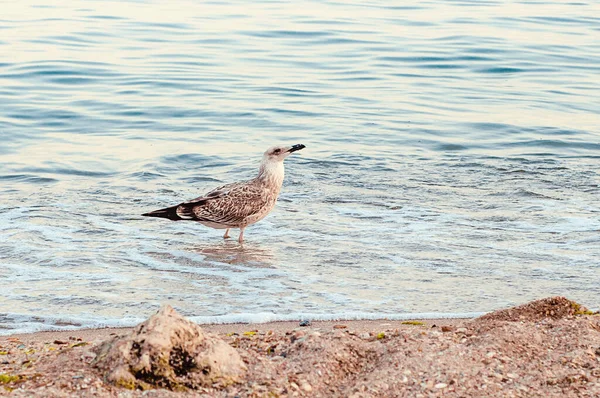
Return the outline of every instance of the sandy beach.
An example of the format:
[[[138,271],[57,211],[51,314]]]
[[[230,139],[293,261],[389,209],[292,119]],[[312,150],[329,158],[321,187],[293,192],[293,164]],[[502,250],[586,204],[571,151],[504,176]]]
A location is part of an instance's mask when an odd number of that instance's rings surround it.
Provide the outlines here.
[[[301,330],[326,331],[343,326],[347,329],[357,332],[368,332],[379,329],[383,330],[401,328],[410,328],[416,322],[427,327],[434,327],[446,325],[456,325],[468,319],[453,319],[417,319],[408,321],[392,320],[359,320],[337,321],[312,321],[309,326],[302,327],[298,321],[271,322],[254,324],[242,323],[201,325],[203,329],[209,332],[225,335],[235,333],[242,334],[249,331],[254,331],[260,334],[268,331],[279,332],[286,332],[297,329]],[[23,342],[32,343],[54,340],[67,340],[74,338],[87,341],[107,339],[117,334],[125,334],[134,328],[103,328],[101,329],[85,329],[73,331],[50,331],[21,334],[15,334],[8,336],[0,336],[0,341],[9,338],[18,339]]]
[[[299,326],[299,322],[281,322],[258,324],[201,325],[204,332],[234,348],[244,364],[245,372],[239,381],[228,385],[216,384],[193,389],[180,388],[175,391],[161,388],[125,389],[107,381],[107,369],[93,365],[101,342],[132,334],[133,328],[83,330],[63,332],[44,332],[0,337],[0,395],[18,397],[178,397],[183,396],[232,397],[477,397],[500,396],[600,397],[600,317],[564,298],[555,297],[492,313],[476,319],[393,321],[382,320],[368,321],[313,322],[307,326]]]

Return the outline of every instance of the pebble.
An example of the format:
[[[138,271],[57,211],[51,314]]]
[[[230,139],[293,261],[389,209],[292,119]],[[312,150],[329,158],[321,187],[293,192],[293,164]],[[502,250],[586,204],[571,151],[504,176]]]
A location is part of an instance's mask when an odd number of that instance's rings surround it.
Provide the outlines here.
[[[303,341],[305,340],[304,337],[306,333],[303,331],[295,331],[293,335],[290,338],[291,343]]]
[[[332,327],[335,329],[346,329],[347,327],[347,325],[337,324]]]
[[[305,391],[306,392],[310,392],[312,391],[312,387],[309,383],[305,382],[301,384],[301,389]]]
[[[437,383],[435,386],[436,389],[442,389],[447,387],[447,383]]]
[[[311,326],[311,321],[307,320],[302,320],[301,322],[300,320],[299,326],[302,327],[306,327]]]

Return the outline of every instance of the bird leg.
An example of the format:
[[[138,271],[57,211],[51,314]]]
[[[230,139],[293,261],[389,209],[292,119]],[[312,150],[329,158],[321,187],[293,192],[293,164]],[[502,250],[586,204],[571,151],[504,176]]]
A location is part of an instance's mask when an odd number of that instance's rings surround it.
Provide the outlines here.
[[[225,239],[231,238],[230,237],[229,233],[230,229],[231,228],[227,228],[223,237]]]
[[[244,227],[240,227],[240,233],[239,238],[238,240],[240,244],[243,243]]]

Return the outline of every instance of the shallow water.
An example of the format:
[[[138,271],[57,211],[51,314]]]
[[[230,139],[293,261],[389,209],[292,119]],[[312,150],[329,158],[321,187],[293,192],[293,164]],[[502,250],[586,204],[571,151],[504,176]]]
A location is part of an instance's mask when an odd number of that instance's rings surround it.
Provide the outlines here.
[[[249,3],[120,1],[54,2],[10,2],[0,17],[0,287],[0,333],[50,328],[132,324],[166,302],[201,321],[398,317],[417,312],[445,316],[486,311],[550,295],[565,295],[597,309],[600,305],[600,23],[595,3],[442,1],[404,2],[399,6],[360,1],[293,3],[266,0]],[[263,150],[277,143],[303,143],[308,147],[286,160],[286,181],[277,207],[268,218],[248,229],[244,246],[220,238],[222,233],[196,224],[143,218],[141,213],[196,197],[221,184],[253,177]]]

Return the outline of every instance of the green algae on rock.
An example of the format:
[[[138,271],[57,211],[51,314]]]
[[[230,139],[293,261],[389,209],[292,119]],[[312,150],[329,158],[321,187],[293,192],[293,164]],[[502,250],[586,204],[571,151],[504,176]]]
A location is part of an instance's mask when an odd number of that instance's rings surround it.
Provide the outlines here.
[[[23,380],[24,378],[23,376],[6,374],[2,373],[1,375],[0,373],[0,384],[8,384],[18,382]]]
[[[403,321],[402,324],[405,325],[420,326],[424,326],[425,324],[424,322],[418,321]]]
[[[535,321],[548,318],[553,319],[559,319],[567,317],[571,317],[581,315],[590,315],[594,314],[582,305],[565,297],[559,296],[555,296],[534,301],[518,306],[492,312],[475,319],[475,322],[482,320],[511,321]]]

